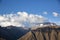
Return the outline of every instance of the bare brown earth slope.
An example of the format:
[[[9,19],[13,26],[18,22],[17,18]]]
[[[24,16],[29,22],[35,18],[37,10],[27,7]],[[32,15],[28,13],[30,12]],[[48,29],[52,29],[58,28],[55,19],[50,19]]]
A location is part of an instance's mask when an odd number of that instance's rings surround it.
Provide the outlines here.
[[[16,40],[60,40],[60,27],[56,26],[52,26],[50,27],[43,27],[32,30],[25,35],[18,39]]]

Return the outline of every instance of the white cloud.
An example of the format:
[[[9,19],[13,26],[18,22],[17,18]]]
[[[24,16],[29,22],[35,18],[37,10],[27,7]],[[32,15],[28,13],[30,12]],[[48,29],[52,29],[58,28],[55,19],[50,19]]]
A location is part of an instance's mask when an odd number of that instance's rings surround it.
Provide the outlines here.
[[[60,21],[58,21],[54,23],[56,23],[56,24],[60,26]]]
[[[28,14],[27,12],[18,12],[15,14],[8,14],[0,15],[0,26],[4,27],[12,25],[14,26],[21,27],[25,27],[27,24],[28,23],[30,27],[30,23],[32,26],[32,23],[39,23],[46,22],[48,20],[46,18],[41,15]]]
[[[53,16],[58,17],[59,15],[57,12],[53,12]]]
[[[47,12],[43,12],[43,14],[49,14]]]

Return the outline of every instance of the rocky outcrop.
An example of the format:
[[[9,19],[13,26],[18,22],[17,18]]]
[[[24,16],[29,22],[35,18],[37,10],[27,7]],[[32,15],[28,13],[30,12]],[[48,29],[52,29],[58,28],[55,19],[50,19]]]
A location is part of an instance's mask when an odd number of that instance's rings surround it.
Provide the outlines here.
[[[50,26],[52,27],[46,27],[38,28],[34,30],[32,30],[25,35],[18,39],[19,40],[60,40],[60,27],[54,26]]]

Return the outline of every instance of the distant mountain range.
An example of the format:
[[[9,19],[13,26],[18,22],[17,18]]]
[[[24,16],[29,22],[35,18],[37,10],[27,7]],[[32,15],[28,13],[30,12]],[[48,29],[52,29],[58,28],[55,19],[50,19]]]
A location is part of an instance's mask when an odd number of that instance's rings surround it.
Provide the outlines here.
[[[11,26],[3,27],[0,26],[0,40],[6,40],[4,39],[9,40],[60,40],[60,26],[59,26],[54,23],[47,22],[43,23],[38,23],[34,25],[38,25],[39,26],[34,26],[30,28],[22,27]]]
[[[54,23],[49,22],[45,22],[43,23],[34,23],[35,26],[31,27],[32,30],[37,28],[46,27],[51,26],[49,27],[54,26],[58,26]]]

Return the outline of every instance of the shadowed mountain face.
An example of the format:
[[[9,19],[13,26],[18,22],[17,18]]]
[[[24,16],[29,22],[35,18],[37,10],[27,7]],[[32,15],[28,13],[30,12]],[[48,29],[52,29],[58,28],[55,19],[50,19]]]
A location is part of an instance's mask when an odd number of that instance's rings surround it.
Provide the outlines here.
[[[10,40],[16,40],[20,37],[27,33],[29,30],[27,29],[22,28],[24,27],[17,27],[13,26],[9,26],[7,27],[0,27],[0,39],[3,40],[3,39]]]
[[[7,39],[1,38],[0,39],[1,40],[5,40]]]
[[[25,35],[18,39],[19,40],[60,40],[60,27],[56,26],[52,26],[50,27],[46,27],[38,28],[34,30],[32,30]]]

